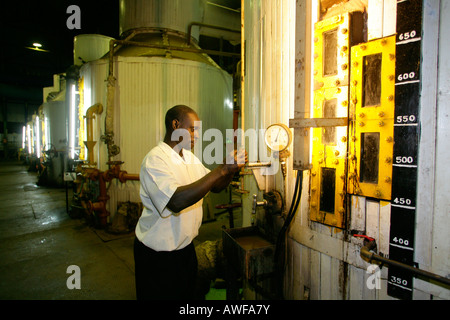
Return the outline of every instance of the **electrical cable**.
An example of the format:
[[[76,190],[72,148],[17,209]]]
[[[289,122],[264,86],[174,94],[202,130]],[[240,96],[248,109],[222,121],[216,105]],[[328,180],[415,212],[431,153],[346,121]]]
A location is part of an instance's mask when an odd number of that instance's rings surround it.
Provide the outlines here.
[[[283,245],[285,244],[285,235],[294,217],[299,205],[301,199],[302,187],[303,175],[303,171],[299,171],[297,175],[292,202],[284,223],[279,233],[277,238],[275,251],[274,256],[274,260],[275,274],[277,278],[277,286],[278,296],[283,300],[283,275],[285,273],[281,270],[285,264]],[[281,261],[278,260],[281,253]]]

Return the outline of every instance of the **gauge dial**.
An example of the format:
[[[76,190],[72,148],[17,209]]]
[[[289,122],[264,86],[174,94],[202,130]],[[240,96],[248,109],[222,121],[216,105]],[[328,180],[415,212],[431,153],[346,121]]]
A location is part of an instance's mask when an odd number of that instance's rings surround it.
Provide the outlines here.
[[[271,150],[276,151],[282,151],[286,149],[290,144],[292,140],[291,130],[286,125],[282,124],[274,124],[269,126],[266,130],[265,135],[265,141],[267,145]]]

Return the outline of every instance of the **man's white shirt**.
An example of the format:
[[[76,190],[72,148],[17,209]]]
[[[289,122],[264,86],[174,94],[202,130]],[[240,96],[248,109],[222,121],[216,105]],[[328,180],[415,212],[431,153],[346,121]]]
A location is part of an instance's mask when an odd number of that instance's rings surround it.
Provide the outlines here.
[[[178,187],[190,184],[200,179],[210,172],[192,152],[183,149],[183,158],[167,144],[162,141],[148,153],[143,160],[140,172],[140,195],[144,208],[135,230],[138,240],[155,251],[170,251],[182,249],[191,243],[198,233],[202,220],[203,213],[201,200],[178,213],[173,212],[167,208],[167,204]]]

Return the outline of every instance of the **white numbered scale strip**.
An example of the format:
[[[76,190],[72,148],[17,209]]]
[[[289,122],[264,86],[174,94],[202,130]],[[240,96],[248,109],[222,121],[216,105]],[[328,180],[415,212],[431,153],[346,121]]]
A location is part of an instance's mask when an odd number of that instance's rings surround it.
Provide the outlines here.
[[[393,155],[391,216],[389,255],[390,259],[412,266],[414,265],[414,244],[416,209],[418,137],[420,80],[420,65],[422,22],[422,0],[403,0],[397,2],[396,72],[395,99],[394,147]],[[390,266],[388,274],[388,295],[401,299],[412,299],[413,274],[407,270]]]

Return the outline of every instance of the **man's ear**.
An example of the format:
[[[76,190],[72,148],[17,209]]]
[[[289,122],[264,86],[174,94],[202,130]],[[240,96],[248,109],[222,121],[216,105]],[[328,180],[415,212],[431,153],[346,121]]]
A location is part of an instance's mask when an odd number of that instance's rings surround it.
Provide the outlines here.
[[[173,121],[172,119],[172,129],[175,130],[179,128],[180,127],[180,123],[178,119],[174,119]]]

